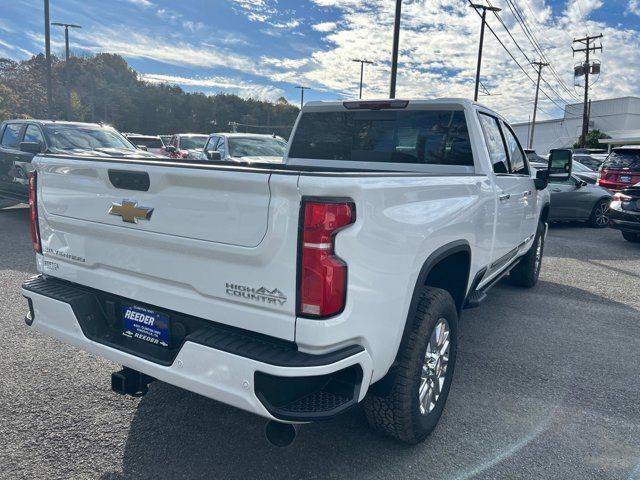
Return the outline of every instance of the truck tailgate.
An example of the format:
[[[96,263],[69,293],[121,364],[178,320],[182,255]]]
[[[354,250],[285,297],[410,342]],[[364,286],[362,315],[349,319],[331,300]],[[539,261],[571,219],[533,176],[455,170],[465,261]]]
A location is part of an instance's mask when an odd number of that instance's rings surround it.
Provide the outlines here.
[[[299,200],[296,175],[272,176],[268,170],[203,168],[147,162],[95,161],[62,157],[37,158],[39,221],[44,258],[42,271],[46,274],[152,305],[290,340],[294,339],[296,278],[297,226],[291,219],[298,219]]]

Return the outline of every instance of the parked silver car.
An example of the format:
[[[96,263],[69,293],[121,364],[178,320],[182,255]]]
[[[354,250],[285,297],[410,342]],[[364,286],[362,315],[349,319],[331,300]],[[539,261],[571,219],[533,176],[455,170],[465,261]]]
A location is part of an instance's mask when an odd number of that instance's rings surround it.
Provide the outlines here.
[[[608,216],[611,197],[611,192],[601,187],[587,183],[573,174],[570,179],[562,182],[551,180],[549,186],[551,197],[551,205],[549,221],[579,221],[586,222],[594,228],[605,228],[609,222]]]
[[[217,133],[210,135],[202,151],[203,159],[239,162],[281,163],[283,160],[284,153],[287,145],[284,139],[275,135],[232,133]]]

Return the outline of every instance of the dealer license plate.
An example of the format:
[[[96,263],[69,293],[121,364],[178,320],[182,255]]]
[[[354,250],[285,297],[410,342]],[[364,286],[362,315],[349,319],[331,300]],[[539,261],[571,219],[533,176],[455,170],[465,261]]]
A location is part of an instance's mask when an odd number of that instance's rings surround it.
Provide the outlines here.
[[[122,314],[124,323],[123,334],[124,336],[164,347],[169,347],[170,331],[170,321],[168,316],[142,307],[130,305],[122,305]]]

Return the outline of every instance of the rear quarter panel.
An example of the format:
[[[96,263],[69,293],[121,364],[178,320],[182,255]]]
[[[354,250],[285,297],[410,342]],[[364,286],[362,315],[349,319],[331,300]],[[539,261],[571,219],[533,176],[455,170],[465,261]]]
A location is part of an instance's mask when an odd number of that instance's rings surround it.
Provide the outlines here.
[[[302,350],[320,352],[337,346],[358,343],[366,347],[374,360],[374,381],[382,377],[394,360],[402,335],[415,285],[424,262],[435,250],[455,240],[463,240],[469,243],[472,253],[470,283],[476,271],[488,264],[491,252],[495,198],[490,180],[484,175],[454,176],[432,176],[409,175],[405,176],[374,176],[344,177],[300,176],[299,189],[302,196],[343,197],[347,194],[355,202],[357,219],[354,225],[338,233],[336,240],[336,252],[348,265],[348,290],[345,310],[339,316],[324,320],[296,319],[296,341]]]

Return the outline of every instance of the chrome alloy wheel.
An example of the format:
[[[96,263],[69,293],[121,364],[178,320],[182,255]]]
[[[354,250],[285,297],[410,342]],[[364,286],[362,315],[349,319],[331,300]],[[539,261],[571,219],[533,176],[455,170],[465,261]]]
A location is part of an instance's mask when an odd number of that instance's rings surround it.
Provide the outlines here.
[[[608,225],[609,221],[608,216],[609,210],[609,206],[606,202],[602,202],[595,210],[595,219],[596,225],[602,227]]]
[[[442,391],[446,377],[446,373],[449,360],[450,346],[450,328],[447,320],[441,317],[434,328],[428,343],[426,353],[423,361],[419,394],[420,413],[425,415],[431,412],[435,407]]]

